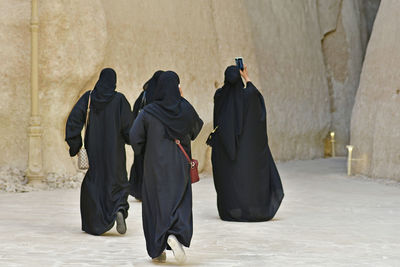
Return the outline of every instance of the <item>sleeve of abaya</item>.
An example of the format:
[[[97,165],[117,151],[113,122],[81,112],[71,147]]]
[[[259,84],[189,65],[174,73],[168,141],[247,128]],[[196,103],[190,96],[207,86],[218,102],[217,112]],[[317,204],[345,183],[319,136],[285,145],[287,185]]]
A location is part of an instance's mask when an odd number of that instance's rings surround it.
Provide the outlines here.
[[[252,82],[247,82],[246,89],[247,90],[249,90],[249,93],[253,99],[257,99],[258,103],[260,106],[261,113],[260,116],[260,121],[262,121],[266,120],[266,108],[264,98],[257,88],[256,88]]]
[[[71,157],[75,156],[79,151],[82,146],[82,141],[81,132],[84,126],[86,118],[86,114],[89,96],[89,90],[80,98],[71,111],[68,117],[66,125],[66,135],[65,139],[69,146],[69,153]]]
[[[203,125],[203,121],[201,119],[196,112],[193,125],[192,129],[191,140],[195,140],[196,136],[197,137],[201,130]]]
[[[121,110],[121,133],[123,137],[125,142],[128,144],[130,144],[129,137],[129,132],[133,122],[133,116],[130,105],[125,96],[122,97]]]
[[[138,116],[135,120],[131,129],[129,133],[130,143],[134,151],[135,155],[138,155],[143,154],[144,148],[146,141],[146,135],[145,122],[144,120],[145,116],[145,112],[140,112]]]
[[[253,83],[249,81],[249,82],[246,83],[246,87],[245,90],[249,92],[254,93],[258,91],[258,90],[254,85]]]
[[[220,93],[221,89],[220,89],[216,90],[216,91],[214,95],[214,101],[213,118],[213,127],[214,129],[217,125],[218,107],[217,109],[218,104],[219,96],[220,98]]]

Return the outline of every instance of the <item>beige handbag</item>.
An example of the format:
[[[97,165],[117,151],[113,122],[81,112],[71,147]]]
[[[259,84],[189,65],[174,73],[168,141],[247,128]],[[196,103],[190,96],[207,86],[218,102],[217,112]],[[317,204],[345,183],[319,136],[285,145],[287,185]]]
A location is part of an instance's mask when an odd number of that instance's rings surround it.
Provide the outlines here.
[[[82,147],[78,153],[78,168],[82,170],[87,170],[89,167],[89,161],[88,157],[87,152],[84,145],[84,140],[86,135],[87,127],[89,119],[90,108],[91,96],[92,91],[90,91],[87,110],[86,113],[85,127],[84,125],[85,130],[83,139],[82,143]]]

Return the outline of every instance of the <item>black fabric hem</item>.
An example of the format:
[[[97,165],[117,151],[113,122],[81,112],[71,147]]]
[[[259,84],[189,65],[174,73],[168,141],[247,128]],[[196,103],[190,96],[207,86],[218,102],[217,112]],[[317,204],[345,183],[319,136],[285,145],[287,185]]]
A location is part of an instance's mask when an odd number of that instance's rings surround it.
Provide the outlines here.
[[[246,218],[247,219],[239,218],[234,218],[230,216],[226,216],[221,213],[223,212],[218,211],[220,219],[224,221],[237,222],[263,222],[272,220],[275,216],[277,212],[279,209],[284,197],[284,193],[282,193],[282,195],[278,201],[276,202],[278,203],[276,211],[271,216],[267,216],[261,219],[257,218],[258,219]]]
[[[115,218],[114,220],[111,224],[106,227],[104,231],[100,232],[93,232],[89,230],[84,228],[85,227],[82,227],[82,231],[86,232],[87,233],[92,235],[99,236],[109,231],[114,227],[115,223]]]

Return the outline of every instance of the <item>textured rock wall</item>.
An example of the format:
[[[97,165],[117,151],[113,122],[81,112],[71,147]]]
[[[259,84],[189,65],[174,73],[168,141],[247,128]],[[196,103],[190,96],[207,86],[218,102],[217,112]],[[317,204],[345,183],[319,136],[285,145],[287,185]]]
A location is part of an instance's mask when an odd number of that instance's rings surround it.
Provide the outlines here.
[[[382,0],[358,0],[358,4],[360,8],[361,23],[362,31],[362,39],[368,41],[372,32],[373,26],[381,1]]]
[[[30,13],[30,2],[25,0],[17,0],[13,1],[0,1],[0,58],[2,59],[0,63],[0,78],[2,82],[0,93],[1,102],[0,107],[0,166],[6,165],[12,167],[25,168],[28,156],[26,149],[28,145],[27,134],[27,126],[29,121],[30,107],[30,97],[29,93],[30,79],[30,31],[29,27]]]
[[[125,94],[132,104],[138,95],[144,82],[158,69],[173,69],[180,75],[185,96],[192,102],[205,122],[205,126],[193,148],[195,157],[200,160],[202,168],[209,169],[208,152],[204,142],[211,128],[213,103],[212,98],[216,88],[222,85],[224,68],[233,63],[233,57],[243,56],[255,84],[263,93],[266,101],[268,114],[268,127],[271,150],[276,158],[281,160],[317,158],[323,156],[323,139],[332,125],[339,125],[338,132],[345,132],[357,77],[356,73],[363,55],[359,50],[358,8],[357,1],[329,1],[315,0],[299,1],[223,0],[183,1],[96,0],[80,1],[43,0],[39,2],[40,22],[40,111],[44,133],[43,140],[43,158],[45,172],[56,173],[76,173],[75,161],[69,158],[64,140],[65,121],[74,103],[85,90],[93,88],[99,72],[104,67],[114,67],[118,75],[118,90]],[[30,66],[30,0],[14,0],[0,2],[0,52],[5,60],[1,62],[0,74],[3,79],[3,88],[0,92],[3,102],[0,106],[1,137],[0,142],[0,165],[15,167],[22,169],[26,168],[27,152],[26,128],[29,122]],[[335,106],[340,112],[330,114],[333,97]],[[128,166],[133,158],[129,148]],[[332,123],[331,118],[340,122]]]
[[[118,90],[124,93],[132,104],[141,91],[143,83],[157,70],[175,70],[180,76],[182,89],[185,96],[194,105],[206,124],[206,129],[210,130],[211,126],[212,94],[215,89],[214,85],[215,81],[219,81],[221,76],[221,68],[219,60],[217,41],[213,20],[211,1],[191,1],[189,6],[186,1],[107,1],[103,1],[107,19],[107,28],[109,33],[107,50],[104,65],[112,67],[118,72]],[[205,137],[201,135],[194,147],[194,155],[204,164],[206,149],[204,142]],[[128,157],[128,162],[132,161],[132,157]],[[205,129],[202,133],[207,133]]]
[[[345,146],[350,143],[350,126],[351,114],[358,85],[364,56],[370,32],[370,28],[374,19],[374,14],[380,1],[344,1],[340,0],[332,1],[319,0],[318,3],[322,40],[322,50],[326,67],[329,90],[331,121],[330,130],[336,132],[336,154],[342,156],[347,154]]]
[[[43,161],[46,172],[66,173],[75,171],[75,166],[67,153],[67,146],[64,140],[65,136],[65,124],[67,116],[86,84],[97,77],[105,56],[107,36],[105,16],[102,4],[97,0],[71,0],[67,1],[41,0],[40,6],[40,102],[43,130]]]
[[[250,22],[250,26],[255,47],[256,61],[252,65],[259,66],[260,80],[256,85],[262,90],[266,102],[268,115],[268,129],[270,146],[275,157],[282,160],[315,158],[323,155],[323,137],[327,133],[330,123],[328,95],[328,87],[326,79],[323,57],[321,50],[320,33],[316,1],[271,1],[267,4],[263,1],[245,1]]]
[[[399,151],[400,145],[400,87],[399,83],[400,71],[399,65],[400,59],[400,19],[398,15],[400,11],[400,2],[393,0],[382,1],[378,12],[368,46],[352,116],[351,125],[351,144],[355,146],[354,153],[353,172],[375,177],[389,178],[400,180],[400,155]]]
[[[255,83],[264,94],[269,114],[269,132],[272,151],[277,158],[284,160],[300,158],[305,159],[323,156],[322,141],[330,125],[328,91],[321,45],[316,1],[270,1],[191,1],[189,9],[186,1],[154,1],[150,2],[136,1],[122,1],[112,2],[104,1],[109,36],[106,57],[104,65],[114,67],[119,75],[119,88],[132,102],[139,93],[143,83],[156,69],[174,69],[180,76],[185,96],[194,104],[206,124],[199,139],[194,145],[194,154],[201,162],[205,162],[206,147],[203,142],[211,129],[212,117],[212,97],[216,88],[223,83],[223,72],[226,66],[233,63],[234,56],[242,55],[249,66],[250,74]]]
[[[194,157],[198,158],[202,167],[209,163],[207,156],[208,149],[205,144],[206,137],[212,129],[213,96],[215,89],[222,85],[224,68],[234,62],[234,56],[242,55],[250,66],[251,71],[256,72],[257,68],[250,30],[245,27],[237,18],[241,16],[246,20],[246,14],[241,11],[244,7],[241,1],[230,1],[230,8],[226,8],[226,1],[191,1],[189,6],[186,1],[154,1],[150,2],[136,1],[119,1],[115,2],[103,1],[106,12],[109,37],[107,51],[104,66],[111,66],[117,70],[119,80],[118,85],[119,90],[125,94],[132,103],[139,94],[143,84],[156,70],[161,69],[166,70],[171,69],[177,72],[180,76],[184,95],[196,108],[205,123],[203,130],[193,146]],[[116,19],[113,14],[121,14]]]
[[[45,172],[66,173],[75,173],[74,161],[69,158],[64,140],[65,121],[68,113],[79,96],[80,92],[92,77],[96,76],[104,58],[106,38],[105,18],[102,5],[98,0],[81,1],[77,0],[67,1],[42,0],[39,4],[40,27],[39,32],[40,74],[39,84],[40,114],[42,119],[43,133],[43,160]],[[3,83],[1,92],[0,119],[1,126],[0,131],[0,166],[7,166],[25,169],[27,165],[27,152],[28,147],[27,130],[30,113],[30,18],[31,6],[29,0],[0,1],[0,51],[2,59],[0,73]]]

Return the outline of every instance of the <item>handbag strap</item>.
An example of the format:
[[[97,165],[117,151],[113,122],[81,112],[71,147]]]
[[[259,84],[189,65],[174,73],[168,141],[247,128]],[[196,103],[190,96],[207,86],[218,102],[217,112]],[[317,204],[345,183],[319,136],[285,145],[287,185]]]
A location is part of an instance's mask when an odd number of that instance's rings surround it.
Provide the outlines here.
[[[192,161],[182,146],[180,142],[180,140],[176,139],[175,138],[175,142],[183,153],[190,164],[192,163]]]
[[[215,133],[216,131],[219,127],[219,125],[217,125],[211,132],[211,134]]]
[[[88,104],[86,112],[85,126],[84,124],[85,131],[83,141],[82,141],[84,145],[84,141],[86,134],[87,128],[89,117],[90,109],[91,97],[92,89],[89,94]]]

